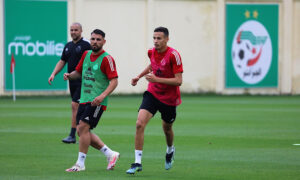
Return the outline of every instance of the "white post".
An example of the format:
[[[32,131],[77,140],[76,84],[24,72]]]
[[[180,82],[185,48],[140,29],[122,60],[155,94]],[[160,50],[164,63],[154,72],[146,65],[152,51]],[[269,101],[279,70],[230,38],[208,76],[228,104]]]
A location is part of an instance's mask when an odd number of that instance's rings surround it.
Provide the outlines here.
[[[15,102],[16,101],[16,97],[15,86],[15,71],[14,64],[12,65],[13,67],[12,66],[13,71],[12,75],[13,89],[13,101]]]

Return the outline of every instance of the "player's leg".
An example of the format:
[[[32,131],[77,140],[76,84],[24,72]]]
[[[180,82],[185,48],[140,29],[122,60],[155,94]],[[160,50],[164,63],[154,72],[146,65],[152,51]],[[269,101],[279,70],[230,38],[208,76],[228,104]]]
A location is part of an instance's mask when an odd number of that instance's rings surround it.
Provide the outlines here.
[[[91,143],[90,128],[89,119],[91,111],[90,106],[89,106],[86,104],[81,104],[78,109],[77,120],[79,123],[77,126],[78,134],[80,135],[79,140],[79,151],[78,158],[75,164],[75,165],[68,169],[65,170],[69,172],[80,171],[85,170],[85,163],[86,155],[88,151],[88,148]]]
[[[76,130],[76,117],[79,105],[79,103],[72,101],[71,105],[72,111],[72,117],[71,124],[71,128],[74,128]],[[70,135],[75,137],[75,135],[76,131],[75,132],[71,132]]]
[[[164,120],[163,122],[163,129],[165,134],[167,146],[166,154],[165,165],[165,169],[167,170],[171,169],[174,162],[175,152],[175,148],[173,143],[174,141],[174,133],[172,128],[172,124],[168,123],[167,124]]]
[[[166,170],[171,169],[174,161],[175,152],[174,141],[174,132],[172,127],[176,117],[176,107],[174,106],[170,106],[163,104],[162,103],[159,110],[161,113],[162,120],[162,125],[166,140],[167,148],[166,153],[165,168]]]
[[[133,174],[137,171],[141,171],[142,169],[141,161],[142,159],[142,153],[144,141],[144,131],[147,124],[152,117],[153,115],[148,111],[144,109],[140,109],[138,115],[138,117],[136,122],[136,126],[135,145],[135,163],[131,164],[131,168],[126,171],[127,174]]]
[[[90,132],[89,134],[90,125],[85,122],[81,121],[80,120],[78,127],[78,133],[80,134],[79,143],[79,151],[78,158],[75,164],[75,165],[68,169],[65,170],[68,172],[81,171],[85,170],[85,161],[89,146],[91,142]]]
[[[80,135],[79,142],[79,151],[83,153],[87,154],[89,145],[91,144],[90,126],[90,125],[85,122],[81,121],[80,122],[78,126],[78,130]]]
[[[146,91],[143,96],[143,100],[141,105],[139,111],[136,123],[136,127],[135,144],[135,163],[131,164],[131,168],[126,171],[127,174],[133,174],[137,171],[141,171],[142,169],[141,161],[142,159],[142,154],[144,142],[144,133],[146,126],[151,118],[154,116],[157,110],[156,107],[153,97],[150,93]]]
[[[120,156],[120,153],[112,150],[106,145],[104,143],[97,135],[90,132],[91,138],[91,146],[100,151],[107,157],[108,164],[107,166],[107,170],[113,170]]]
[[[163,129],[166,139],[167,146],[169,147],[173,146],[174,134],[172,127],[173,124],[167,123],[164,121],[162,121],[162,125]]]
[[[90,131],[91,137],[91,146],[94,147],[94,148],[99,150],[103,147],[104,147],[105,144],[104,143],[97,135],[91,132]]]
[[[70,84],[69,89],[70,87],[70,92],[72,100],[71,105],[72,114],[71,115],[71,128],[69,136],[68,136],[62,140],[62,142],[67,143],[76,143],[76,117],[79,105],[80,93],[81,87],[80,89],[80,84]]]
[[[135,144],[135,149],[138,150],[143,150],[144,138],[144,133],[146,126],[151,118],[152,118],[153,114],[149,112],[150,111],[144,109],[140,109],[136,123],[136,127]]]

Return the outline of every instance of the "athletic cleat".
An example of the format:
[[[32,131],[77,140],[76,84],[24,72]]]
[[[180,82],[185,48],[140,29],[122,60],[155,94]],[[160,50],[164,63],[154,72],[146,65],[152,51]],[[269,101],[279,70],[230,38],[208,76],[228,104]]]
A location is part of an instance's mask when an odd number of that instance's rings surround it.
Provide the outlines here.
[[[73,172],[84,171],[85,170],[85,166],[81,167],[77,164],[76,164],[70,168],[65,170],[67,172]]]
[[[171,169],[174,162],[175,151],[175,147],[174,150],[172,153],[168,154],[166,152],[165,170],[166,169],[167,170]]]
[[[131,168],[126,171],[127,174],[135,174],[135,172],[143,171],[142,170],[142,165],[138,163],[133,163],[132,165],[131,163]]]
[[[114,152],[114,154],[110,157],[108,159],[108,163],[107,170],[113,170],[115,166],[117,161],[120,157],[120,153],[116,152]]]
[[[76,137],[69,136],[65,138],[61,141],[68,144],[72,143],[76,143]]]

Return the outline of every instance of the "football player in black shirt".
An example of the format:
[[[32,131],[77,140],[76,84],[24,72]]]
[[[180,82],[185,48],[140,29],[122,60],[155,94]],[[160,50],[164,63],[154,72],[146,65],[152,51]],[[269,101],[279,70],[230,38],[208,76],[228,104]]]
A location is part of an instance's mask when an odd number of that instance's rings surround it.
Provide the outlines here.
[[[76,22],[77,23],[73,23],[70,27],[70,33],[72,40],[65,45],[61,58],[56,65],[53,71],[48,80],[48,82],[51,86],[51,83],[54,79],[55,75],[59,73],[64,67],[67,63],[68,65],[68,73],[70,73],[75,70],[75,68],[79,62],[82,55],[86,50],[91,50],[91,47],[89,42],[82,37],[82,28],[81,24]],[[80,94],[81,88],[81,80],[77,80],[75,81],[70,81],[69,84],[69,88],[72,100],[71,105],[72,109],[71,126],[71,130],[69,136],[68,136],[62,140],[65,143],[76,143],[76,116],[79,105]]]

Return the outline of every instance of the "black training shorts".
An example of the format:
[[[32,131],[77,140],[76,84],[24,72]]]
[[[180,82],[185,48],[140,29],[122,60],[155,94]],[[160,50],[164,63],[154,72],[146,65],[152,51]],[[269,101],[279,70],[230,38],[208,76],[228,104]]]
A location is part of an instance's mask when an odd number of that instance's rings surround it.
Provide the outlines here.
[[[88,103],[84,104],[80,104],[78,110],[76,118],[76,122],[78,126],[80,120],[90,125],[90,129],[92,129],[96,127],[98,123],[103,112],[102,105],[96,106],[91,106],[91,103]]]
[[[161,102],[153,96],[150,92],[146,91],[145,91],[143,95],[143,100],[141,105],[139,109],[144,109],[148,111],[153,114],[153,117],[158,110],[161,114],[161,119],[167,123],[171,124],[172,123],[175,121],[176,117],[176,106],[172,106],[165,104]]]
[[[81,84],[76,82],[77,83],[71,83],[70,81],[69,86],[71,97],[73,102],[79,103],[81,90]]]

